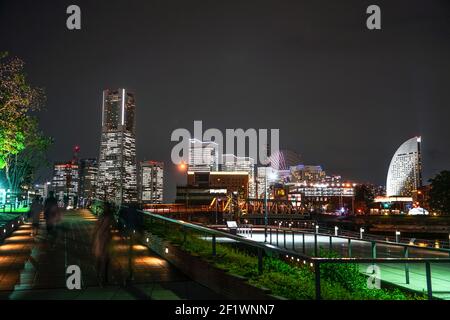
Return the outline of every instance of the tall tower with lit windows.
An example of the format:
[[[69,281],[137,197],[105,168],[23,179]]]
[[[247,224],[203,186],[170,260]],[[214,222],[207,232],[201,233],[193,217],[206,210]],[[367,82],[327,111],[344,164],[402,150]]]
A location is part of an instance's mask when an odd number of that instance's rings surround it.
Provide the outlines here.
[[[98,173],[96,197],[103,200],[111,201],[117,203],[124,203],[137,202],[137,180],[135,134],[135,98],[133,93],[124,88],[118,89],[107,89],[103,91],[102,108],[102,127],[100,149],[100,154],[98,164]]]
[[[388,172],[386,186],[386,192],[387,196],[403,196],[410,197],[418,188],[422,186],[421,161],[421,137],[413,137],[402,144],[397,150],[391,160]]]

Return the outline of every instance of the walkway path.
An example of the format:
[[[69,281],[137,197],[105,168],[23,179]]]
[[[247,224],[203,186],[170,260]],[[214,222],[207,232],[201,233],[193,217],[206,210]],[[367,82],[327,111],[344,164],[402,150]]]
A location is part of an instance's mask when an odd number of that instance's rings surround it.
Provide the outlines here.
[[[91,253],[91,240],[96,218],[88,210],[78,210],[65,213],[57,240],[53,246],[47,239],[43,221],[42,221],[39,235],[35,238],[31,237],[31,224],[24,224],[0,245],[0,299],[180,299],[218,299],[223,298],[206,288],[192,281],[162,259],[148,250],[146,246],[134,245],[133,252],[134,279],[131,285],[125,285],[128,274],[128,256],[129,248],[124,240],[116,233],[113,239],[113,248],[112,269],[109,285],[101,287],[98,282],[96,276],[94,259]],[[82,273],[82,290],[67,290],[66,285],[66,267],[73,264],[78,265]]]

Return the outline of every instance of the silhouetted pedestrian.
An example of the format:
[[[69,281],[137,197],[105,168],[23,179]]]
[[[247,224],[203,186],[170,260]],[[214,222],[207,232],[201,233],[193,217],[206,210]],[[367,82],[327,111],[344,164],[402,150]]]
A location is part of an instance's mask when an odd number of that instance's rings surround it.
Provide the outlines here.
[[[46,221],[46,223],[47,235],[53,237],[55,236],[55,231],[57,221],[59,218],[59,211],[58,202],[56,198],[54,196],[54,192],[50,190],[49,195],[49,196],[46,200],[44,206],[44,217]]]
[[[95,257],[96,261],[96,265],[97,277],[101,286],[104,284],[108,283],[108,272],[110,261],[110,248],[112,237],[112,228],[114,221],[113,208],[110,203],[105,203],[103,207],[103,213],[99,218],[96,224],[94,232],[93,243],[93,253]]]
[[[40,196],[36,196],[33,200],[33,201],[30,208],[30,217],[32,224],[32,234],[33,236],[37,236],[39,230],[40,218],[41,213],[43,209],[43,206],[41,202]]]

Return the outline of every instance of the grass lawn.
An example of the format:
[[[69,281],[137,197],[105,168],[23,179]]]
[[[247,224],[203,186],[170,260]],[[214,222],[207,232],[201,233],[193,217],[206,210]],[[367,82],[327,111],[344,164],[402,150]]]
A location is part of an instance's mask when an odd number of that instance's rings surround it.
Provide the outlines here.
[[[29,207],[22,207],[17,209],[16,209],[11,212],[13,213],[25,213],[29,211]]]
[[[5,211],[6,212],[1,214],[17,213],[25,213],[29,211],[29,207],[24,207],[18,208],[11,210],[10,211],[9,207],[6,207]]]
[[[0,224],[7,223],[8,221],[16,219],[16,218],[21,215],[17,213],[0,213]]]

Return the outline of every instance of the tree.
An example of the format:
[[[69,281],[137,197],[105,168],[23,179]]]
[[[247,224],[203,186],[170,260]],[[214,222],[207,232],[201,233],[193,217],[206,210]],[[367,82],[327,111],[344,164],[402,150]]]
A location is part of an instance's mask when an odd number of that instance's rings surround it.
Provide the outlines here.
[[[33,183],[34,175],[41,166],[47,164],[46,152],[53,141],[49,138],[44,136],[42,132],[39,130],[37,120],[31,117],[25,117],[20,122],[18,127],[23,138],[23,148],[19,151],[5,157],[5,174],[9,187],[13,193],[17,193],[19,190],[21,185]]]
[[[45,161],[45,153],[51,143],[51,139],[45,137],[39,129],[38,123],[36,119],[30,115],[30,111],[35,111],[40,109],[45,99],[42,89],[33,87],[28,84],[23,70],[24,66],[23,61],[17,58],[8,59],[7,53],[0,53],[0,169],[2,174],[8,182],[9,188],[13,194],[17,194],[23,184],[28,184],[32,182],[36,171]]]
[[[431,184],[431,187],[429,195],[430,198],[429,203],[432,210],[446,215],[450,215],[450,171],[446,170],[442,171],[433,178],[429,180]]]
[[[23,132],[23,119],[28,117],[28,111],[39,110],[45,99],[42,89],[33,87],[28,84],[24,72],[24,62],[17,58],[8,58],[8,54],[0,52],[0,170],[6,166],[6,158],[15,155],[24,149],[25,142]]]
[[[355,193],[354,199],[355,201],[355,207],[362,210],[362,212],[366,212],[368,208],[370,208],[374,201],[374,194],[372,190],[369,185],[363,184],[361,184],[356,186],[354,191]]]

